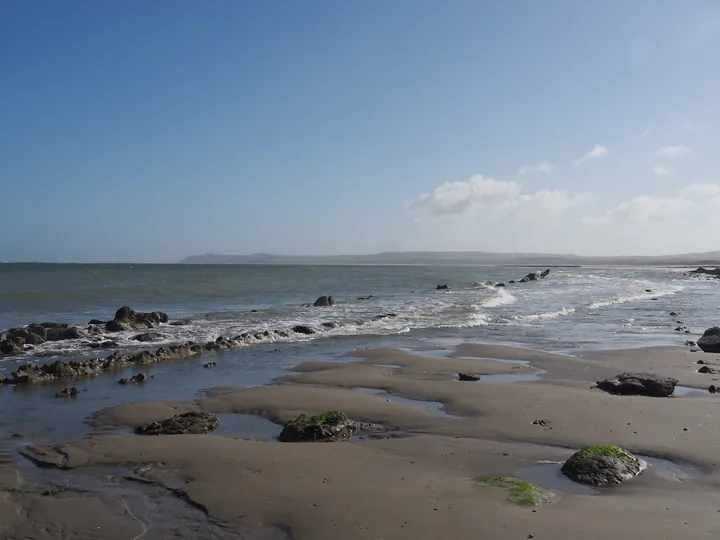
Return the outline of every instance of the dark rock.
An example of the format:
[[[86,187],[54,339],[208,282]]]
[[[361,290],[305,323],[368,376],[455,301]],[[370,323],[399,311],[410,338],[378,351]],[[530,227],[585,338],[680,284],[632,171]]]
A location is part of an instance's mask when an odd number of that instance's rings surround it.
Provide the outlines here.
[[[332,296],[323,296],[319,298],[318,298],[313,305],[315,307],[330,307],[334,305],[334,300],[333,302]]]
[[[76,375],[76,371],[67,363],[63,361],[59,360],[49,364],[44,365],[40,368],[43,372],[56,378],[71,378]]]
[[[690,275],[707,275],[716,277],[720,277],[720,268],[710,269],[702,268],[704,267],[700,267],[695,270],[688,271]]]
[[[158,312],[153,312],[147,313],[137,312],[126,306],[121,308],[117,311],[113,320],[106,323],[106,329],[111,332],[124,331],[146,328],[152,328],[161,323],[167,323],[169,319],[166,313]]]
[[[29,333],[25,339],[24,338],[25,345],[39,345],[43,343],[45,343],[46,340],[41,337],[40,335]]]
[[[326,322],[321,325],[325,328],[329,329],[333,329],[337,327],[338,326],[336,323],[332,322]]]
[[[355,422],[347,417],[344,413],[338,412],[330,412],[323,414],[310,417],[302,414],[294,420],[286,423],[278,439],[283,442],[301,442],[324,441],[331,441],[349,437],[355,430]]]
[[[546,269],[540,273],[540,278],[544,278],[550,275],[550,269]]]
[[[548,423],[546,420],[542,420],[542,419],[540,420],[535,420],[531,423],[534,425],[538,425],[544,427],[545,427],[549,424]]]
[[[210,368],[215,367],[216,363],[217,362],[211,361],[206,363],[202,366],[205,368]]]
[[[155,332],[148,332],[146,333],[138,334],[132,337],[133,340],[141,342],[147,342],[156,341],[161,339],[164,337],[160,334]]]
[[[678,326],[680,327],[676,327],[675,330],[677,332],[684,332],[688,329],[684,326]]]
[[[535,281],[539,278],[537,273],[528,273],[526,276],[521,279],[520,278],[520,283],[525,283],[531,281]]]
[[[97,319],[93,319],[88,322],[88,325],[99,325],[103,326],[108,322]]]
[[[645,292],[650,293],[653,291],[650,289],[646,289]]]
[[[689,340],[684,343],[688,346],[689,346],[693,347],[697,345],[696,344],[694,341]]]
[[[361,300],[368,300],[373,298],[373,295],[368,295],[370,296],[359,297],[356,299]]]
[[[174,321],[170,323],[168,323],[172,326],[186,326],[190,324],[190,321],[188,320],[180,320],[178,321]],[[252,310],[254,312],[258,310]]]
[[[294,331],[292,332],[308,335],[314,334],[316,332],[311,328],[310,327],[303,325],[296,325],[292,330]]]
[[[698,369],[698,373],[709,374],[715,374],[719,373],[719,371],[706,365],[703,365],[702,367]]]
[[[720,353],[720,327],[713,327],[706,330],[701,338],[697,339],[697,344],[704,352],[713,353]]]
[[[63,390],[56,393],[55,396],[57,398],[64,398],[77,397],[77,396],[79,392],[77,388],[76,387],[72,387],[70,388],[66,388]]]
[[[510,284],[514,284],[517,282],[514,280],[509,280],[508,283]]]
[[[397,314],[393,313],[389,313],[387,314],[383,314],[375,316],[374,316],[372,320],[376,321],[388,318],[393,318],[397,317]]]
[[[46,337],[47,341],[53,341],[51,342],[77,339],[81,339],[83,335],[79,328],[67,325],[61,325],[53,328],[48,328]]]
[[[153,422],[143,426],[139,426],[135,428],[135,433],[139,435],[168,435],[191,434],[204,434],[214,430],[219,426],[219,420],[217,416],[201,412],[189,412],[182,414],[176,415],[165,420]]]
[[[444,285],[437,285],[436,290],[449,290],[449,288],[447,284],[442,284]]]
[[[47,333],[48,329],[40,324],[30,324],[25,329],[30,333],[39,336],[45,340],[47,340]]]
[[[120,385],[132,384],[137,383],[141,383],[147,380],[148,377],[143,373],[139,373],[129,378],[123,378],[118,381]]]
[[[612,394],[621,395],[641,395],[653,397],[669,397],[673,392],[678,381],[672,378],[659,376],[646,373],[624,373],[613,378],[609,378],[598,382],[597,387],[602,390]]]
[[[5,355],[20,355],[24,353],[23,343],[21,339],[8,337],[4,339],[0,340],[0,354]]]
[[[481,380],[481,376],[479,375],[464,373],[458,373],[458,380],[460,381],[475,382]]]
[[[498,283],[494,286],[500,288],[500,287],[504,287],[507,286],[503,283],[502,282]]]
[[[674,312],[670,312],[669,315],[675,317],[679,315],[678,313]]]
[[[646,468],[647,464],[629,452],[617,446],[597,446],[582,449],[571,456],[561,467],[561,472],[569,478],[577,482],[597,486],[606,486],[619,484],[638,475]]]
[[[720,388],[714,385],[711,385],[708,390],[710,391],[708,392],[714,394],[716,393],[720,393]]]

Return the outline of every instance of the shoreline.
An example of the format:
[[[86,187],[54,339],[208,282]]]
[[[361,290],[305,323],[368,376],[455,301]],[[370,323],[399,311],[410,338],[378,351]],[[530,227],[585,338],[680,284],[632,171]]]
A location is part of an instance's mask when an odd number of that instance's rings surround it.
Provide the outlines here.
[[[153,470],[169,486],[181,486],[188,499],[207,509],[207,515],[236,531],[274,531],[278,538],[458,538],[489,534],[494,538],[574,538],[581,534],[589,538],[604,538],[610,533],[622,538],[709,537],[715,529],[710,491],[719,483],[714,456],[713,417],[717,404],[709,394],[664,398],[613,396],[589,387],[598,378],[626,371],[651,370],[678,378],[681,383],[709,384],[713,375],[698,374],[693,366],[699,355],[678,347],[612,351],[590,351],[575,356],[494,345],[462,344],[442,358],[386,349],[355,350],[334,362],[303,362],[269,384],[239,390],[223,389],[209,396],[185,402],[141,401],[94,412],[92,422],[106,430],[164,419],[177,413],[197,410],[226,416],[251,415],[279,423],[303,413],[314,414],[339,409],[358,421],[377,423],[382,427],[372,438],[334,443],[268,443],[237,433],[148,437],[104,433],[57,446],[41,447],[39,461],[71,468],[69,476],[120,466],[129,470],[161,461]],[[536,508],[537,512],[516,508],[472,485],[471,478],[488,474],[510,475],[542,462],[562,460],[582,445],[617,444],[641,454],[694,465],[703,475],[680,482],[657,476],[652,467],[638,478],[600,497],[560,492],[558,502]],[[138,522],[102,498],[101,493],[44,498],[46,509],[29,514],[36,523],[44,523],[57,512],[51,507],[85,504],[94,497],[98,515],[118,521],[119,530],[130,531]],[[29,503],[36,495],[0,495],[0,516]],[[547,373],[533,382],[494,382],[493,377],[527,375],[539,368]],[[461,370],[485,375],[479,382],[458,382],[455,378]],[[630,523],[640,515],[654,522],[643,531],[632,530]],[[7,465],[0,468],[0,479],[12,478]],[[85,532],[76,538],[112,538]],[[357,388],[378,389],[386,394],[363,393]],[[441,403],[442,414],[425,403]],[[231,508],[243,507],[242,518]],[[713,354],[700,357],[716,362]],[[79,517],[77,526],[90,524]]]

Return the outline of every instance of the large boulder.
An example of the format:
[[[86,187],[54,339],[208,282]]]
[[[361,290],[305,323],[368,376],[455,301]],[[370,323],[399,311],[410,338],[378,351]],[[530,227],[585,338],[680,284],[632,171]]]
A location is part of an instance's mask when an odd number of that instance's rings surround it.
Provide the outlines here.
[[[46,337],[47,341],[61,341],[75,339],[79,339],[83,337],[83,334],[78,327],[67,325],[60,325],[55,327],[47,328],[47,332]]]
[[[189,413],[179,414],[165,420],[153,422],[143,426],[139,426],[135,428],[135,433],[141,435],[166,435],[189,434],[204,434],[214,430],[219,426],[219,420],[217,416],[201,412],[187,412]]]
[[[347,417],[344,413],[338,412],[329,412],[324,414],[309,417],[303,414],[294,420],[287,422],[278,438],[282,442],[299,442],[332,441],[349,437],[355,430],[355,422]]]
[[[668,397],[672,395],[678,382],[675,378],[666,377],[645,373],[623,373],[614,378],[610,378],[603,380],[597,382],[597,387],[602,390],[612,394],[621,395],[640,395],[654,397]]]
[[[160,312],[152,312],[146,313],[133,311],[130,307],[124,306],[117,311],[113,320],[106,323],[106,329],[111,332],[124,331],[146,328],[152,328],[161,323],[167,323],[169,319],[167,314]]]
[[[604,445],[585,448],[572,455],[561,467],[561,472],[566,476],[574,481],[595,486],[607,486],[619,484],[640,474],[648,466],[645,462],[622,448],[615,446]]]
[[[699,348],[708,353],[720,353],[720,327],[713,327],[706,330],[701,338],[698,339],[697,344]]]
[[[13,338],[9,336],[0,339],[0,355],[14,356],[18,355],[23,354],[24,350],[23,345],[23,340],[20,338]]]
[[[332,296],[323,296],[319,298],[313,303],[314,307],[330,307],[334,305],[334,302]]]

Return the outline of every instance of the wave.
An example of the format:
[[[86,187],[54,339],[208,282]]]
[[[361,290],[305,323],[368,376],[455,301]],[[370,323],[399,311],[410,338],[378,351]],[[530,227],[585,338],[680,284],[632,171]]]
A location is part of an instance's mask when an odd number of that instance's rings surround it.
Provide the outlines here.
[[[559,310],[555,311],[551,311],[542,313],[525,315],[515,316],[509,317],[513,320],[524,321],[534,321],[557,318],[557,317],[566,316],[570,315],[575,312],[575,308],[566,308],[564,307]]]
[[[609,306],[628,303],[636,301],[645,300],[671,295],[682,290],[683,287],[673,286],[662,290],[656,290],[649,292],[646,291],[641,293],[633,294],[622,296],[618,296],[610,299],[597,301],[591,303],[586,306],[590,310],[594,310]]]
[[[517,298],[503,288],[496,288],[495,291],[495,295],[485,300],[480,304],[482,307],[489,308],[499,307],[500,306],[514,304],[517,300]]]

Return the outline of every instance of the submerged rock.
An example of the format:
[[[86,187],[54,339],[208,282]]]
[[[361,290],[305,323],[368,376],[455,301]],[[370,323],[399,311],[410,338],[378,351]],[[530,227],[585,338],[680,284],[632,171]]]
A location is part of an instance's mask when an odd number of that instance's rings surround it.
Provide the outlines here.
[[[597,486],[606,486],[619,484],[638,475],[648,466],[643,460],[639,459],[629,452],[617,446],[604,445],[585,448],[572,455],[562,466],[561,472],[569,478],[577,482]]]
[[[219,426],[219,420],[217,416],[201,412],[187,412],[189,413],[179,414],[165,420],[153,422],[143,426],[139,426],[135,428],[135,433],[139,435],[166,435],[189,434],[204,434],[214,430]]]
[[[117,310],[113,320],[106,323],[106,329],[111,332],[134,330],[144,328],[152,328],[161,323],[167,323],[169,319],[167,314],[160,312],[151,312],[149,313],[137,312],[129,307],[125,306]]]
[[[332,297],[333,296],[323,296],[319,298],[313,303],[314,307],[330,307],[334,305],[334,301]]]
[[[706,330],[702,336],[702,337],[697,340],[697,344],[704,352],[713,353],[720,353],[720,327],[713,327]]]
[[[655,397],[668,397],[673,394],[676,385],[678,380],[668,377],[663,377],[652,374],[644,373],[623,373],[614,378],[610,378],[597,382],[597,387],[602,390],[612,394],[621,395],[641,395]]]
[[[458,380],[461,381],[475,382],[481,380],[481,376],[479,375],[464,373],[458,373]]]
[[[303,414],[294,420],[287,422],[278,438],[282,442],[299,442],[332,441],[343,438],[349,437],[355,430],[355,422],[347,417],[344,413],[332,411],[327,413],[309,417]]]
[[[302,334],[306,335],[310,335],[315,333],[315,331],[311,328],[307,326],[303,325],[296,325],[296,326],[292,328],[293,332]]]
[[[505,284],[505,283],[500,282],[496,284],[495,283],[495,287],[499,288],[507,286]]]
[[[117,382],[122,385],[130,384],[141,383],[146,381],[148,377],[143,373],[139,373],[129,378],[122,378]]]
[[[475,478],[474,483],[481,486],[501,489],[505,492],[507,501],[518,506],[537,506],[544,503],[548,503],[552,500],[552,496],[551,492],[526,481],[511,477],[495,476]]]
[[[162,334],[155,332],[148,332],[144,333],[135,335],[132,339],[136,341],[143,342],[157,341],[163,338]]]
[[[57,398],[64,398],[77,397],[79,391],[76,387],[72,387],[70,388],[66,388],[63,390],[56,393],[55,396]]]
[[[520,279],[519,283],[526,283],[530,281],[535,281],[539,278],[537,273],[528,273],[527,275]]]

